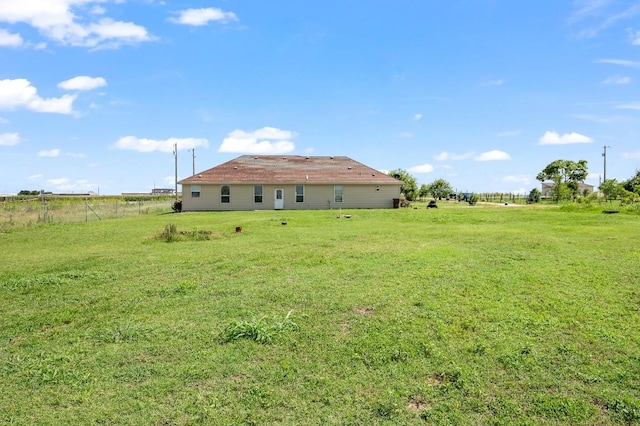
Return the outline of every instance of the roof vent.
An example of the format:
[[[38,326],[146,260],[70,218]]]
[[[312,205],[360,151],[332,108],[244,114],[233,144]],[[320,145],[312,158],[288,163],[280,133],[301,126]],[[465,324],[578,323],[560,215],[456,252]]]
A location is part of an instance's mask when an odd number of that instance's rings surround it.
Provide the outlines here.
[[[330,159],[334,159],[334,156],[330,156]]]
[[[284,160],[288,159],[287,158],[286,156],[281,158]]]
[[[348,166],[348,170],[351,170],[353,168],[350,166]]]
[[[234,169],[238,169],[238,167],[236,166],[234,166]]]
[[[256,156],[253,158],[256,160],[259,158]]]
[[[202,175],[200,174],[199,173],[198,178],[202,178]]]

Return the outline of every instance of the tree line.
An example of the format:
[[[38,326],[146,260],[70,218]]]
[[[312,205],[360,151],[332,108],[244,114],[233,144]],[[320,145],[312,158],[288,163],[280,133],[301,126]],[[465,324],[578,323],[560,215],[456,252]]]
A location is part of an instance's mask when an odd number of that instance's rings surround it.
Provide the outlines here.
[[[586,160],[575,161],[559,159],[548,164],[535,178],[542,183],[550,181],[550,196],[553,201],[558,202],[570,200],[574,200],[579,197],[589,194],[580,194],[580,186],[588,176],[588,165]],[[437,199],[459,198],[450,183],[444,179],[437,179],[428,184],[422,184],[419,188],[415,178],[405,170],[399,168],[389,172],[388,175],[402,181],[401,195],[409,201],[414,201],[421,198],[430,197]],[[608,200],[618,199],[627,203],[640,202],[640,169],[635,175],[625,181],[619,182],[615,179],[608,179],[602,182],[599,187],[601,194]],[[533,188],[530,192],[527,199],[528,202],[536,203],[541,200],[541,191],[537,188]]]

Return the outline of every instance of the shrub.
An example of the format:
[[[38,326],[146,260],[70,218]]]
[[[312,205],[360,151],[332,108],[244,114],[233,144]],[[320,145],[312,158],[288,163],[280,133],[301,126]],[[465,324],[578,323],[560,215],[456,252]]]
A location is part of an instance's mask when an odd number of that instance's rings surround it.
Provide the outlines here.
[[[478,202],[479,198],[477,194],[476,193],[472,193],[469,197],[468,201],[469,205],[474,205]]]
[[[171,242],[175,240],[178,234],[177,230],[177,226],[174,224],[169,224],[165,226],[164,231],[160,234],[160,238],[163,239],[168,242]]]
[[[182,210],[182,200],[176,200],[172,205],[172,210],[177,213],[181,212]]]

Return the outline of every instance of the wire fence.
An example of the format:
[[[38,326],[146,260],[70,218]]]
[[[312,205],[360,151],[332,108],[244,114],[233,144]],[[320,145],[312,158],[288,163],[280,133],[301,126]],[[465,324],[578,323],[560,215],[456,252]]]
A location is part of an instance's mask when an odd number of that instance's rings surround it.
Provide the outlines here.
[[[171,212],[175,199],[168,197],[149,197],[133,199],[109,197],[61,198],[48,198],[26,199],[14,198],[6,199],[0,203],[0,229],[56,223],[84,222],[113,219],[145,214]]]

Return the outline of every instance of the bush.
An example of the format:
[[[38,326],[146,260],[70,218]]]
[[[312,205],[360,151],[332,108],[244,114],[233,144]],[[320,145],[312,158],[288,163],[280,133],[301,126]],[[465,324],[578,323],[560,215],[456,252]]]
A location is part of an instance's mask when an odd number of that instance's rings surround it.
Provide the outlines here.
[[[468,201],[469,205],[474,205],[478,202],[479,198],[477,194],[476,193],[472,193],[469,197]]]
[[[177,213],[181,212],[182,210],[182,202],[181,200],[177,200],[173,203],[172,208],[172,210]]]
[[[174,224],[170,224],[166,225],[163,232],[161,233],[160,238],[166,240],[167,242],[171,242],[175,240],[177,236],[177,226]]]

